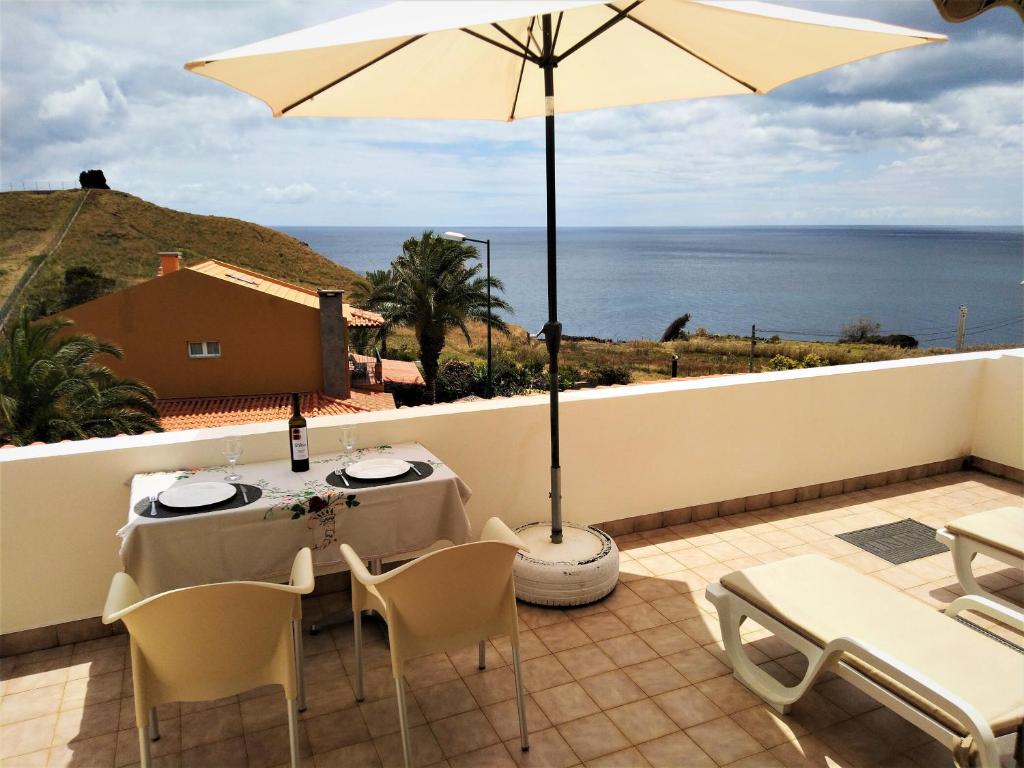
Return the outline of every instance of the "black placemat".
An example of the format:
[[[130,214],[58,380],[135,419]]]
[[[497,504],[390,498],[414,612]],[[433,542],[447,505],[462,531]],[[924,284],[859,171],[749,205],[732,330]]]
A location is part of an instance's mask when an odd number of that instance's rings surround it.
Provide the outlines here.
[[[362,480],[346,476],[348,480],[348,485],[333,471],[327,476],[325,481],[332,486],[347,489],[362,489],[418,481],[426,478],[433,474],[433,467],[426,462],[410,461],[409,463],[419,470],[420,476],[410,469],[405,474],[398,477],[378,480]]]
[[[194,508],[185,509],[165,506],[158,500],[155,505],[156,515],[151,515],[151,503],[146,496],[135,505],[134,510],[137,515],[150,518],[171,518],[213,511],[220,511],[243,507],[253,503],[262,497],[262,491],[259,487],[247,484],[231,483],[236,489],[236,493],[232,498],[217,504]],[[244,485],[248,502],[239,490]]]
[[[936,530],[915,520],[909,518],[897,522],[845,533],[836,536],[893,564],[899,564],[949,551],[946,547],[935,540]]]

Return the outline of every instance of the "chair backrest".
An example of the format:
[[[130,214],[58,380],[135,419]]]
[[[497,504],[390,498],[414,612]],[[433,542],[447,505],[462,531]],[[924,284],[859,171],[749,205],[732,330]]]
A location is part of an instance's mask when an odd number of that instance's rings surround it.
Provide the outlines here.
[[[516,546],[501,541],[482,541],[447,548],[419,558],[375,587],[386,604],[395,674],[403,674],[405,660],[428,653],[467,646],[498,634],[508,634],[518,647],[518,629],[512,567],[518,550]]]
[[[138,604],[122,616],[130,634],[137,717],[140,723],[148,722],[148,709],[166,702],[214,700],[272,683],[282,684],[289,699],[295,698],[296,690],[292,620],[301,617],[300,595],[280,586],[255,582],[231,582],[179,589],[156,596]]]

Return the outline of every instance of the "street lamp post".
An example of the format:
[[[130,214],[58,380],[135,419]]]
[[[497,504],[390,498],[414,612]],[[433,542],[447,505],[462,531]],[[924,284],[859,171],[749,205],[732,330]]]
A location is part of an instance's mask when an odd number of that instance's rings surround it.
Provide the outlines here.
[[[486,273],[487,295],[487,351],[486,355],[487,361],[487,380],[486,395],[487,399],[493,398],[492,359],[491,298],[490,246],[490,239],[476,239],[457,232],[446,232],[441,236],[446,239],[461,242],[472,242],[486,245]]]

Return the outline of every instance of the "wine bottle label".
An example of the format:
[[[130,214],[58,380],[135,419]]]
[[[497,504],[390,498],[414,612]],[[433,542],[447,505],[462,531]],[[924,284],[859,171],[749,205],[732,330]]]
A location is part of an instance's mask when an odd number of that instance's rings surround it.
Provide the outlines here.
[[[306,428],[297,428],[291,428],[292,458],[296,460],[304,460],[309,458],[308,447],[307,432]]]

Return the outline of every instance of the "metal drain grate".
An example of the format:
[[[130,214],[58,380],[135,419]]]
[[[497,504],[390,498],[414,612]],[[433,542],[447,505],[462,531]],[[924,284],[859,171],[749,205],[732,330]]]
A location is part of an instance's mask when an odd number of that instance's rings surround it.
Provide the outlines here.
[[[893,564],[899,564],[948,551],[946,547],[935,540],[936,530],[910,518],[901,521],[836,535],[838,537]]]
[[[960,616],[956,616],[955,620],[1001,644],[1024,655],[1024,649],[1007,639],[984,628]]]

